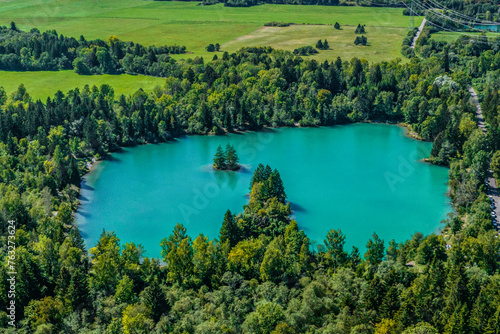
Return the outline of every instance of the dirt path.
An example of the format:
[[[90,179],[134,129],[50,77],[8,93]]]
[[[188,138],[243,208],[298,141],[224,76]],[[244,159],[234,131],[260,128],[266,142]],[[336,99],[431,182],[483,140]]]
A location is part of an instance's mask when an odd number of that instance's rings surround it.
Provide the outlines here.
[[[420,26],[419,27],[417,32],[414,38],[410,47],[413,49],[415,48],[415,46],[416,42],[420,35],[424,27],[426,22],[426,19],[425,16]]]
[[[495,206],[491,208],[496,214],[498,218],[500,214],[500,206],[499,191],[498,186],[494,177],[493,178],[493,173],[491,169],[488,172],[487,184],[488,188],[487,193]],[[469,87],[469,91],[472,97],[472,101],[476,107],[476,114],[478,121],[478,126],[485,134],[487,131],[484,122],[484,118],[482,112],[477,95],[475,91],[472,87]],[[494,216],[494,224],[497,231],[499,228],[496,223],[496,219]]]

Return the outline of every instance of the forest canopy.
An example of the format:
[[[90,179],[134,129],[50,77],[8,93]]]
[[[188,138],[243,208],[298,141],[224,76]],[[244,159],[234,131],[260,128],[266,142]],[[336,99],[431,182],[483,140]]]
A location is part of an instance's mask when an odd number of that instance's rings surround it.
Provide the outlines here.
[[[117,74],[121,73],[154,75],[155,76],[168,76],[170,60],[170,54],[179,54],[187,52],[185,46],[150,46],[146,47],[136,43],[120,41],[116,36],[111,36],[108,41],[96,40],[88,41],[82,36],[78,39],[57,34],[55,30],[48,31],[41,33],[36,27],[28,32],[19,31],[13,21],[10,27],[0,27],[0,70],[17,71],[65,70],[72,69],[79,74]]]
[[[131,96],[115,96],[113,88],[107,85],[59,92],[45,101],[33,100],[23,85],[10,95],[0,88],[0,214],[2,246],[7,244],[9,220],[15,222],[17,280],[15,302],[17,329],[9,327],[10,317],[1,309],[0,324],[6,333],[405,333],[497,333],[500,329],[500,281],[498,257],[500,246],[492,221],[484,180],[492,158],[500,148],[498,98],[500,71],[499,40],[484,37],[462,38],[451,44],[436,43],[425,32],[417,46],[422,57],[372,64],[358,58],[321,63],[273,48],[247,48],[206,63],[202,58],[183,61],[167,60],[165,85],[148,94],[140,89]],[[191,236],[185,226],[177,225],[170,235],[163,236],[161,260],[145,257],[143,246],[124,240],[111,231],[104,231],[96,245],[87,250],[72,216],[77,207],[80,181],[92,160],[99,159],[124,146],[167,141],[185,134],[223,133],[238,130],[259,130],[265,127],[333,125],[368,121],[405,123],[417,137],[434,143],[429,161],[450,167],[450,196],[455,210],[445,222],[445,234],[425,236],[418,232],[402,243],[382,239],[374,232],[363,255],[358,248],[344,249],[348,237],[335,227],[326,234],[321,245],[314,248],[306,234],[292,218],[284,186],[294,180],[282,180],[278,170],[259,164],[249,186],[250,200],[239,213],[225,212],[218,237],[211,239],[204,235]],[[486,135],[476,126],[475,110],[468,88],[473,82],[478,88],[489,129]],[[8,304],[8,248],[1,246],[0,305]],[[64,37],[41,37],[34,31],[42,46],[45,38],[57,45]],[[57,51],[47,59],[63,59]],[[337,216],[326,222],[334,227]]]

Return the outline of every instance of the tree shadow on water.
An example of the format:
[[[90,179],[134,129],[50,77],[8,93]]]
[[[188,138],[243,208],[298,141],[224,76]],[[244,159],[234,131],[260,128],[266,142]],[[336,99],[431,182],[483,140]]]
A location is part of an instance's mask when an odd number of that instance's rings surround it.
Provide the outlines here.
[[[80,194],[78,197],[78,200],[81,202],[86,202],[90,200],[86,197]]]
[[[88,218],[92,216],[91,214],[83,211],[78,210],[76,213],[78,214],[76,215],[79,215],[85,218]]]
[[[82,190],[87,190],[92,191],[96,190],[91,186],[89,185],[85,179],[82,179],[80,186]]]
[[[292,211],[297,212],[307,212],[307,210],[303,207],[297,203],[291,202],[290,200],[290,206]]]
[[[123,161],[114,155],[108,155],[105,160],[116,163],[120,163]]]

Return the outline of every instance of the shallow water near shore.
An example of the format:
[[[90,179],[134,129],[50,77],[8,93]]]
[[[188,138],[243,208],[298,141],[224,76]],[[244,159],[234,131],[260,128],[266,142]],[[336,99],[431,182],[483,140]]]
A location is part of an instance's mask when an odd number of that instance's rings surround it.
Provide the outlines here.
[[[142,244],[148,257],[160,257],[160,241],[171,233],[176,223],[183,223],[192,239],[201,233],[216,239],[226,209],[238,214],[248,202],[249,184],[252,173],[259,163],[267,164],[279,170],[297,222],[315,245],[322,244],[327,230],[340,228],[346,236],[346,251],[355,245],[364,252],[366,243],[375,231],[387,243],[392,239],[404,241],[417,231],[428,234],[439,230],[441,221],[451,209],[447,195],[448,169],[424,163],[421,159],[428,157],[432,144],[404,137],[404,129],[393,125],[377,124],[356,124],[346,126],[311,128],[287,128],[220,136],[187,136],[168,143],[146,145],[125,149],[99,164],[83,179],[81,195],[81,205],[76,215],[77,222],[88,248],[94,247],[103,229],[116,232],[122,243],[131,242]],[[207,167],[211,162],[217,147],[228,143],[234,145],[245,168],[238,172],[214,171]]]

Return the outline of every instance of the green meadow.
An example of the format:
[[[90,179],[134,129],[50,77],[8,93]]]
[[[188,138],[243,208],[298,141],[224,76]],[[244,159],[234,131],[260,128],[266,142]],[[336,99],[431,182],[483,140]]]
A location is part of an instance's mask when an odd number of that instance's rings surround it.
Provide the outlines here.
[[[320,61],[336,59],[338,55],[344,59],[350,59],[354,57],[363,58],[372,61],[389,61],[396,58],[403,58],[400,53],[401,47],[401,43],[395,43],[394,40],[400,41],[402,35],[407,32],[407,28],[367,26],[365,35],[368,39],[368,46],[354,45],[353,41],[357,35],[354,32],[357,26],[342,26],[341,30],[336,29],[330,25],[293,25],[288,27],[262,27],[251,33],[228,42],[222,45],[223,50],[233,50],[238,49],[244,46],[264,46],[269,45],[279,49],[283,49],[292,51],[299,46],[312,45],[314,46],[318,39],[327,40],[331,49],[327,50],[320,50],[319,54],[310,57]]]
[[[128,95],[132,94],[141,88],[146,91],[152,91],[155,86],[163,86],[164,82],[163,78],[144,76],[140,75],[136,76],[124,74],[122,75],[101,75],[85,76],[79,75],[72,71],[61,71],[53,72],[49,71],[27,72],[14,72],[0,71],[0,87],[4,87],[5,91],[10,94],[16,90],[21,83],[25,86],[28,92],[32,98],[45,100],[59,90],[65,93],[68,91],[77,87],[81,89],[87,84],[90,86],[94,85],[98,86],[107,84],[113,87],[116,96],[123,94]]]
[[[355,36],[353,32],[349,34],[347,28],[343,31],[334,31],[330,29],[326,37],[324,27],[315,25],[332,25],[337,22],[342,25],[350,25],[365,24],[372,32],[371,48],[379,49],[375,51],[358,48],[354,50],[347,48],[345,58],[355,56],[367,59],[377,51],[387,51],[387,43],[392,44],[392,49],[399,48],[408,26],[408,17],[402,15],[402,9],[391,8],[309,6],[277,5],[264,5],[247,8],[222,7],[222,5],[202,6],[195,2],[149,1],[129,0],[35,0],[19,0],[21,1],[0,2],[0,24],[6,25],[14,20],[22,30],[37,27],[41,30],[54,29],[65,35],[77,37],[83,34],[88,39],[106,39],[113,34],[124,40],[129,40],[148,45],[174,44],[185,45],[192,54],[183,56],[214,56],[205,52],[205,47],[211,43],[218,43],[227,45],[226,51],[234,51],[243,45],[238,42],[238,38],[259,33],[259,29],[266,23],[272,21],[281,21],[299,24],[312,24],[312,27],[294,28],[301,30],[301,35],[308,34],[307,42],[330,36],[332,40],[338,40],[347,45],[353,44]],[[275,38],[261,39],[259,43],[279,47],[288,38],[289,49],[304,46],[302,37],[284,36],[281,30]],[[390,35],[382,46],[378,41],[382,39],[386,32]],[[336,53],[342,56],[343,51],[339,48]],[[393,58],[393,51],[387,58]],[[395,30],[386,28],[401,28]]]
[[[482,32],[454,32],[440,31],[442,32],[433,33],[431,36],[432,39],[438,41],[443,41],[449,43],[453,42],[459,38],[460,37],[465,35],[468,36],[478,36],[483,34]],[[488,37],[496,37],[500,36],[499,33],[489,32],[485,32],[484,34]]]
[[[225,7],[221,5],[202,6],[195,2],[120,0],[0,0],[0,25],[7,25],[13,20],[20,29],[26,30],[36,27],[42,31],[54,29],[59,33],[77,38],[82,34],[88,39],[108,39],[111,35],[146,45],[186,45],[188,54],[174,55],[176,59],[201,56],[210,61],[215,53],[206,52],[205,47],[211,43],[221,43],[221,51],[233,52],[244,46],[268,46],[289,50],[308,45],[314,45],[318,39],[328,39],[331,48],[312,57],[318,60],[334,60],[339,56],[346,60],[356,57],[374,61],[390,60],[401,56],[400,49],[408,28],[408,17],[402,15],[402,9],[346,6],[320,6],[264,5],[247,8]],[[66,90],[86,84],[97,84],[108,83],[114,86],[117,92],[131,93],[140,87],[151,89],[162,79],[125,76],[80,77],[70,72],[58,73],[39,73],[0,73],[1,84],[8,90],[15,89],[20,83],[24,83],[33,96],[45,97],[56,89]],[[357,23],[366,25],[367,46],[354,46],[355,35],[354,30]],[[281,21],[295,24],[284,28],[266,27],[262,26],[269,21]],[[336,21],[343,27],[340,31],[332,27]],[[420,24],[418,17],[415,24]]]

